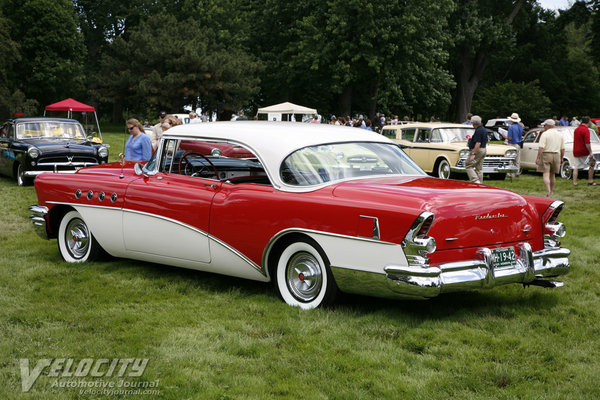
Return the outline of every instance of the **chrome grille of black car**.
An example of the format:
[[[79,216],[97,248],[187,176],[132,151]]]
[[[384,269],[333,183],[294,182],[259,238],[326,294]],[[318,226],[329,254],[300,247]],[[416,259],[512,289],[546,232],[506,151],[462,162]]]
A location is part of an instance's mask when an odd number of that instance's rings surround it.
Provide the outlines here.
[[[63,163],[67,163],[71,162],[74,163],[78,163],[97,164],[98,162],[94,157],[84,156],[72,156],[72,159],[67,158],[67,156],[58,156],[54,157],[42,157],[36,162],[39,164],[48,164]]]

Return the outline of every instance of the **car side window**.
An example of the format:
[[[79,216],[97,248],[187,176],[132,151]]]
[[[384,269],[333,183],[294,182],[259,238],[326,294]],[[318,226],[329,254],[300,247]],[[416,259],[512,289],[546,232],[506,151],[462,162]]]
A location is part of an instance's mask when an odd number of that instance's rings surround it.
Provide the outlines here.
[[[415,131],[416,133],[416,128],[405,128],[407,129],[402,129],[402,140],[411,141],[411,142],[414,141]]]
[[[538,136],[537,133],[539,132],[531,132],[524,138],[523,142],[527,143],[531,143],[535,142],[536,137]]]
[[[440,143],[443,141],[442,136],[438,128],[431,131],[431,142]]]
[[[389,129],[383,129],[381,134],[388,138],[392,139],[396,139],[396,129],[391,129],[387,128]]]
[[[10,125],[6,124],[4,125],[3,125],[0,131],[0,138],[1,138],[5,139],[9,137],[9,126]]]
[[[243,146],[225,141],[211,140],[197,140],[165,139],[163,143],[163,149],[159,166],[159,171],[164,173],[182,175],[198,178],[217,180],[230,183],[247,183],[270,184],[267,174],[255,154]]]
[[[421,128],[421,130],[420,128],[416,137],[416,142],[425,143],[425,142],[429,142],[430,130]]]

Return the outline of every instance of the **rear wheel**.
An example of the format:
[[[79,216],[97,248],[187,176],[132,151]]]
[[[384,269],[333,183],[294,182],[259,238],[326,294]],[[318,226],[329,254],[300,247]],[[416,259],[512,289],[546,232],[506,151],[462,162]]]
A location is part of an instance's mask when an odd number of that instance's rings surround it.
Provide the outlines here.
[[[568,160],[566,158],[561,165],[560,170],[560,174],[561,178],[566,179],[571,179],[572,177],[572,169],[570,168],[570,164]]]
[[[65,261],[73,263],[78,263],[97,259],[101,252],[101,248],[94,237],[81,216],[77,211],[70,211],[65,214],[60,222],[58,236],[58,245],[61,255]]]
[[[337,295],[338,290],[329,267],[329,263],[325,255],[315,242],[311,240],[299,239],[298,241],[288,244],[281,253],[277,262],[275,274],[276,286],[281,297],[287,304],[305,309],[310,309],[331,304]]]
[[[451,170],[450,165],[448,161],[444,159],[440,159],[437,163],[436,168],[436,176],[442,179],[449,179],[451,176]]]

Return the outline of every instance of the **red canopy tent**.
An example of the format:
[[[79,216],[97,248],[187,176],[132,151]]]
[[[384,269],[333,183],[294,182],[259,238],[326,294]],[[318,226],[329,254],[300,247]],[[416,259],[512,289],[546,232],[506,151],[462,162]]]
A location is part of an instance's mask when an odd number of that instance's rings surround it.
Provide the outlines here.
[[[98,129],[98,132],[101,139],[101,133],[97,115],[93,106],[90,106],[70,98],[64,100],[54,103],[45,107],[44,116],[46,115],[46,111],[67,111],[68,118],[71,118],[72,112],[93,112],[95,117]]]

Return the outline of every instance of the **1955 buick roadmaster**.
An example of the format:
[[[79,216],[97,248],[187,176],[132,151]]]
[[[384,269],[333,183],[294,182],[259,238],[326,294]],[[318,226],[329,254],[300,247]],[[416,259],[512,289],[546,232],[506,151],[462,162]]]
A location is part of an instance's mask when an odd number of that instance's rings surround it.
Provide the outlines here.
[[[557,219],[564,205],[559,201],[522,195],[485,185],[428,177],[398,146],[382,135],[352,128],[314,124],[238,121],[177,126],[165,132],[156,153],[145,165],[121,162],[80,169],[72,175],[42,174],[34,181],[39,203],[31,207],[33,224],[43,238],[57,238],[59,251],[67,262],[83,262],[94,259],[103,251],[115,256],[217,273],[273,283],[285,303],[307,309],[332,303],[339,291],[391,298],[427,299],[446,292],[473,290],[511,283],[530,284],[550,287],[563,285],[548,279],[569,272],[569,249],[562,248],[559,241],[566,229]]]

